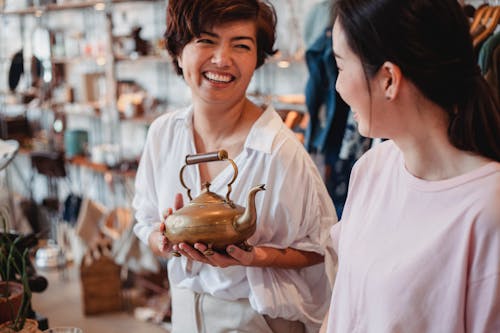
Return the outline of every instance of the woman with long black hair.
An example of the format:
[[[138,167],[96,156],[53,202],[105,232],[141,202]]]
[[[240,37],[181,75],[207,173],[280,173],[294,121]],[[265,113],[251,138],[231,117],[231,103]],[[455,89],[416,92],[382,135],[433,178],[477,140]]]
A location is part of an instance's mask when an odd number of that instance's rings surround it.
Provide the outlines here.
[[[356,164],[351,175],[348,196],[341,222],[331,228],[331,236],[340,260],[328,318],[322,330],[329,332],[500,332],[500,110],[491,90],[477,68],[467,20],[456,0],[336,0],[334,10],[333,47],[339,71],[336,87],[341,96],[351,107],[363,136],[388,139],[365,154]]]

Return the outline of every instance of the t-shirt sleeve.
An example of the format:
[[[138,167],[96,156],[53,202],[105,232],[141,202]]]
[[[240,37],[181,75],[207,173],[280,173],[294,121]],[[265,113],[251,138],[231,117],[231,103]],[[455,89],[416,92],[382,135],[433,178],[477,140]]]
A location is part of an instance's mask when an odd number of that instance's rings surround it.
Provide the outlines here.
[[[500,209],[496,203],[492,201],[476,220],[471,239],[470,265],[466,301],[466,332],[476,333],[485,332],[500,332]],[[500,191],[497,191],[496,200],[500,199]]]

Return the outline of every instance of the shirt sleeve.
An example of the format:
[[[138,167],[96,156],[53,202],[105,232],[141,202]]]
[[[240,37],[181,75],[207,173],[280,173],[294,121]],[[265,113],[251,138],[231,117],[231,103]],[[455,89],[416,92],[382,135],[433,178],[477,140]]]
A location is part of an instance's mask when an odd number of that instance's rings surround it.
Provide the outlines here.
[[[333,225],[330,231],[330,233],[332,241],[334,251],[338,254],[339,249],[339,245],[341,230],[341,223],[335,223],[337,224]]]
[[[150,234],[157,226],[161,219],[158,212],[157,202],[158,202],[155,188],[153,154],[154,148],[153,143],[154,133],[154,126],[152,125],[148,133],[144,149],[137,172],[135,183],[135,193],[132,205],[135,212],[135,217],[137,221],[134,227],[134,232],[136,235],[143,243],[148,244],[148,239]]]
[[[263,215],[259,229],[263,232],[259,232],[255,240],[258,245],[282,248],[288,247],[304,251],[316,252],[323,255],[326,246],[330,243],[328,230],[338,219],[331,199],[313,161],[307,155],[303,147],[290,144],[278,158],[273,160],[273,166],[269,167],[270,172],[267,177],[269,188],[260,211]]]
[[[469,279],[466,297],[466,332],[476,333],[487,332],[500,332],[500,217],[500,208],[492,201],[489,206],[477,220],[472,234],[471,245],[472,249],[470,254]],[[500,193],[497,194],[496,201],[500,197]]]
[[[328,257],[332,252],[329,232],[330,228],[337,220],[333,203],[312,160],[302,155],[302,150],[287,151],[272,169],[277,173],[267,176],[274,181],[270,184],[269,196],[264,201],[264,206],[260,211],[265,214],[259,226],[258,236],[253,239],[255,245],[282,248],[289,248],[319,253]],[[325,263],[297,269],[283,269],[247,267],[247,275],[251,291],[249,299],[253,308],[272,317],[282,317],[314,324],[319,327],[327,310],[331,291],[330,280],[325,271]],[[300,300],[301,312],[294,310],[294,304],[290,299]]]

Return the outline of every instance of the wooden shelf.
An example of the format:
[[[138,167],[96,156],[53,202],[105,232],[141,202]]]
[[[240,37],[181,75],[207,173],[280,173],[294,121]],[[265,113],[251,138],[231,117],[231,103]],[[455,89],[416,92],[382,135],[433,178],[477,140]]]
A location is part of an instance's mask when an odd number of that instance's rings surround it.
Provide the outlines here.
[[[121,56],[116,56],[115,58],[116,62],[120,63],[127,62],[168,62],[172,59],[166,56],[156,55],[148,55],[146,56],[129,57]]]
[[[31,15],[35,14],[37,9],[33,7],[30,7],[28,8],[16,10],[0,11],[0,15]]]
[[[38,13],[43,12],[59,11],[81,9],[94,7],[101,4],[106,4],[107,1],[103,0],[98,1],[96,0],[91,0],[87,1],[84,1],[67,3],[63,4],[49,4],[44,6],[36,7],[28,7],[23,9],[15,10],[0,11],[0,15],[34,15]],[[124,3],[137,2],[154,2],[159,0],[111,0],[112,4]]]
[[[156,118],[160,116],[165,113],[160,113],[148,114],[130,117],[129,118],[125,117],[120,112],[120,121],[123,122],[132,122],[140,124],[148,125],[152,123]]]
[[[91,160],[84,156],[75,156],[66,160],[69,162],[75,165],[85,167],[97,172],[102,173],[104,173],[110,171],[110,170],[107,165],[93,162]]]
[[[66,162],[79,167],[83,167],[99,173],[110,173],[126,177],[135,177],[137,171],[133,170],[123,171],[109,167],[105,164],[97,163],[91,161],[88,157],[84,156],[77,155],[70,158],[66,158]],[[19,154],[28,155],[34,150],[24,147],[19,148]]]
[[[100,57],[94,56],[76,56],[74,57],[52,57],[51,60],[52,63],[59,64],[77,63],[90,62],[97,63],[99,58],[104,58],[105,56]]]
[[[92,162],[88,157],[78,155],[66,160],[70,163],[74,165],[84,167],[92,170],[99,173],[110,173],[127,177],[135,177],[136,173],[136,170],[123,171],[116,169],[111,168],[104,164],[96,163]]]

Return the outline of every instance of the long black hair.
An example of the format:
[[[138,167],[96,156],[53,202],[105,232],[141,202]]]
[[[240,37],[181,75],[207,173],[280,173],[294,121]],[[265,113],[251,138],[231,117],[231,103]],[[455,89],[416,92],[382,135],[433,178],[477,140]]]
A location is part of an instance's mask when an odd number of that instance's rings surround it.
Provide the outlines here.
[[[372,78],[386,60],[399,66],[404,76],[410,80],[427,98],[443,108],[449,116],[448,136],[451,143],[459,149],[476,153],[500,162],[500,108],[491,88],[482,76],[476,63],[468,22],[457,0],[335,0],[333,8],[333,18],[340,23],[345,33],[349,46],[362,62],[367,79]]]

